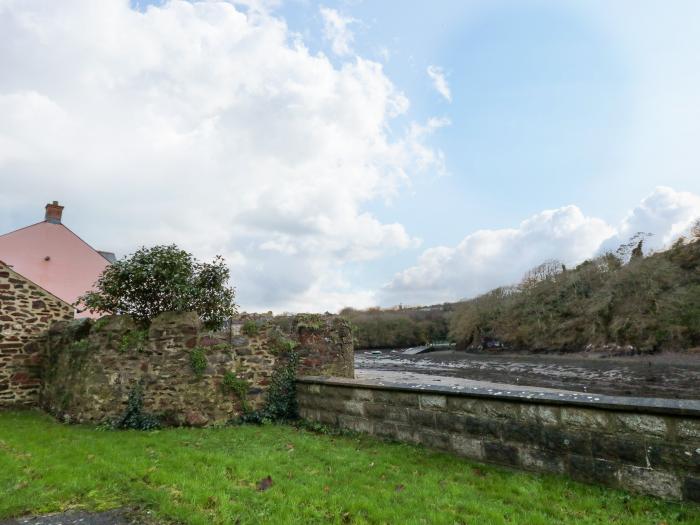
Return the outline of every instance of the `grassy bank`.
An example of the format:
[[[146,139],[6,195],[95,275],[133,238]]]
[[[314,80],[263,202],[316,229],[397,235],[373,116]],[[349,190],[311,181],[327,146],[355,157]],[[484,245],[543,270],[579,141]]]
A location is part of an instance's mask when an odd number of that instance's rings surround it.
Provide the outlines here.
[[[477,464],[413,446],[380,442],[369,438],[320,435],[286,426],[247,426],[216,429],[174,429],[154,432],[106,431],[86,426],[64,426],[37,412],[0,412],[0,518],[72,508],[104,509],[128,505],[145,506],[163,518],[188,524],[275,523],[385,523],[574,524],[621,524],[700,523],[700,510],[697,506],[673,504],[573,482],[560,477],[530,475]],[[273,484],[266,488],[259,483],[270,475]]]

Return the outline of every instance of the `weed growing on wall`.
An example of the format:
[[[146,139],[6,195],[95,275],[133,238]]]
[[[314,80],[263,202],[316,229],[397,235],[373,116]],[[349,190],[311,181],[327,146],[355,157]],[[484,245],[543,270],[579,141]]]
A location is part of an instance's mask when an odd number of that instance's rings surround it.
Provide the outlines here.
[[[291,353],[298,344],[284,335],[277,327],[273,327],[268,334],[269,348],[272,353],[279,354]]]
[[[323,317],[319,314],[301,314],[297,316],[297,321],[296,326],[299,333],[305,330],[311,332],[317,332],[323,329],[324,325],[325,325]]]
[[[145,350],[148,338],[148,330],[144,329],[142,330],[136,329],[128,332],[123,335],[119,343],[119,347],[118,348],[120,352],[125,352],[131,349],[141,352]]]
[[[207,368],[208,364],[204,348],[198,347],[192,349],[190,353],[190,364],[193,371],[197,376],[201,376]]]
[[[113,428],[117,429],[152,430],[160,428],[160,423],[156,417],[143,411],[143,389],[141,384],[136,384],[130,392],[127,407],[123,415],[113,424]]]

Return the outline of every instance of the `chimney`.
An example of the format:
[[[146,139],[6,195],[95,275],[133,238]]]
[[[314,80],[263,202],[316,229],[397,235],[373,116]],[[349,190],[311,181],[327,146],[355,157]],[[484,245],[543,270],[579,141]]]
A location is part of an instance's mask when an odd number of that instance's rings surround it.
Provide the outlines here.
[[[45,217],[45,221],[55,224],[61,224],[62,212],[64,207],[59,205],[57,200],[52,202],[46,205]]]

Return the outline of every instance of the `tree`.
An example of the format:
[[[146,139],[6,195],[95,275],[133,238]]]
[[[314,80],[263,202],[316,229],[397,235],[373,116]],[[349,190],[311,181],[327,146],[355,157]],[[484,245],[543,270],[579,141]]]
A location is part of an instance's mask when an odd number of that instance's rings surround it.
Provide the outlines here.
[[[147,324],[160,313],[171,311],[179,312],[192,311],[197,312],[207,328],[218,328],[235,313],[234,289],[228,286],[229,271],[222,257],[218,256],[210,263],[199,262],[189,253],[174,245],[143,248],[105,268],[95,285],[96,290],[87,293],[78,299],[77,307],[98,312],[117,314],[127,314],[143,324]]]

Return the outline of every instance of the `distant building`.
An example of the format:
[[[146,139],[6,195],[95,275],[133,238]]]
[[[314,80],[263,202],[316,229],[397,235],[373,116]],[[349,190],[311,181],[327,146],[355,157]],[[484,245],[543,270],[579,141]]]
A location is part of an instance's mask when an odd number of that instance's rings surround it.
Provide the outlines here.
[[[55,201],[45,206],[45,219],[41,222],[22,228],[0,236],[0,258],[13,270],[65,302],[72,304],[87,291],[92,290],[96,281],[102,272],[114,259],[114,254],[95,250],[62,223],[62,213],[64,208]],[[82,312],[77,317],[92,317],[90,313]]]

